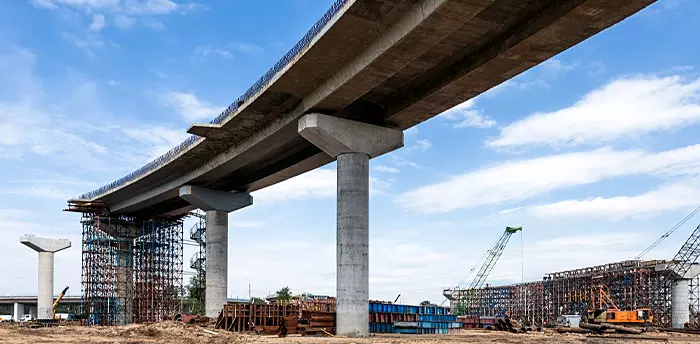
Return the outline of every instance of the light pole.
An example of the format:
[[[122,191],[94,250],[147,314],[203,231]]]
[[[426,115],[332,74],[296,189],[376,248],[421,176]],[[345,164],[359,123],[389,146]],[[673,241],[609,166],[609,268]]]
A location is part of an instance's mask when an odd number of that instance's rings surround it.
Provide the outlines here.
[[[243,278],[248,281],[249,297],[249,299],[252,305],[253,301],[251,291],[251,284],[250,279],[249,279],[246,277]]]

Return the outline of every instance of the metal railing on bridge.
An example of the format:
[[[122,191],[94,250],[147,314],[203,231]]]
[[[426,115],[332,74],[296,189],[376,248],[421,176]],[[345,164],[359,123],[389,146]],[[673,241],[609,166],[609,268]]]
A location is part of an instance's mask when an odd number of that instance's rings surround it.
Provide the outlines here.
[[[221,124],[244,103],[250,99],[261,90],[265,88],[274,77],[277,74],[293,61],[313,40],[331,20],[343,7],[347,2],[347,0],[336,0],[329,10],[325,13],[323,17],[316,22],[300,41],[290,50],[270,69],[242,95],[219,115],[210,122],[212,124]],[[198,141],[199,137],[192,135],[180,144],[164,154],[135,171],[107,185],[79,196],[80,200],[91,200],[101,195],[121,186],[157,169],[191,147]]]

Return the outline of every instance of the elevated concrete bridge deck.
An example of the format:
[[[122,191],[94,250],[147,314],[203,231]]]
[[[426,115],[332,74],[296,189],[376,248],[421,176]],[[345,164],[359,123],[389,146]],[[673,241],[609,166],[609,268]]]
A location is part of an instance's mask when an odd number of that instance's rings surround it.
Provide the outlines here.
[[[112,213],[138,216],[177,215],[194,208],[178,196],[178,188],[186,184],[224,191],[255,191],[331,162],[332,158],[297,133],[297,120],[306,113],[315,112],[403,130],[420,123],[503,82],[617,23],[647,6],[655,0],[370,0],[339,0],[296,49],[260,82],[211,124],[194,125],[188,130],[195,136],[166,156],[119,181],[79,197],[80,201],[100,202],[108,206]]]

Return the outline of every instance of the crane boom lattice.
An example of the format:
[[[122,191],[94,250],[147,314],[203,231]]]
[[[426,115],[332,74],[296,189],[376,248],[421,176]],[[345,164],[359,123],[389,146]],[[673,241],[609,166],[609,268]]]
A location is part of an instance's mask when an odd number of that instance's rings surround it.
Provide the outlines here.
[[[672,261],[675,263],[672,268],[677,275],[683,277],[690,269],[692,264],[696,262],[700,256],[700,224],[691,234],[674,257]]]
[[[506,227],[506,230],[481,259],[481,266],[467,289],[462,289],[459,285],[453,289],[445,289],[443,294],[447,299],[456,303],[455,311],[458,313],[463,313],[476,289],[481,288],[493,269],[503,252],[508,243],[511,236],[515,233],[522,231],[522,227]],[[470,274],[474,269],[473,267]]]

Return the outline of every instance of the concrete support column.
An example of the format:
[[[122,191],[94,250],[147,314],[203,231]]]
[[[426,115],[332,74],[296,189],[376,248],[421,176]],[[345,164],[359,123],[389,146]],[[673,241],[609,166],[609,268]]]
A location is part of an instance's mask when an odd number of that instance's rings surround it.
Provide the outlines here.
[[[337,297],[337,330],[338,334],[366,336],[368,332],[369,269],[369,164],[369,156],[363,153],[345,153],[337,156]]]
[[[226,302],[227,294],[227,280],[228,266],[227,262],[228,252],[228,213],[224,211],[214,210],[210,210],[206,212],[206,269],[205,312],[207,317],[217,317]]]
[[[14,303],[13,316],[13,321],[18,322],[19,322],[24,314],[24,304],[23,304],[16,302]]]
[[[208,189],[194,186],[182,186],[179,191],[179,196],[198,208],[206,211],[206,258],[205,299],[205,315],[209,317],[217,317],[226,302],[227,294],[228,252],[228,213],[253,204],[253,198],[246,192],[234,193]]]
[[[53,314],[52,310],[53,300],[54,274],[54,252],[39,252],[38,271],[38,291],[37,314],[37,319],[53,319]]]
[[[671,310],[672,322],[672,328],[683,328],[685,323],[689,321],[690,317],[689,304],[689,279],[682,279],[677,281],[672,290]]]
[[[403,146],[403,133],[397,130],[320,114],[307,114],[299,120],[298,131],[303,137],[337,160],[337,282],[336,333],[341,336],[362,337],[368,336],[369,329],[368,318],[369,281],[369,159],[399,148]]]
[[[70,247],[71,243],[66,239],[53,239],[36,237],[32,235],[20,237],[21,243],[33,249],[39,253],[38,266],[38,296],[37,319],[53,319],[53,293],[54,271],[54,253]]]
[[[116,310],[117,314],[115,320],[117,324],[124,325],[133,323],[133,292],[134,288],[133,281],[133,246],[131,240],[125,240],[120,242],[116,257],[117,261],[116,281],[115,285],[116,291],[116,296],[118,303],[116,306],[121,308]]]

